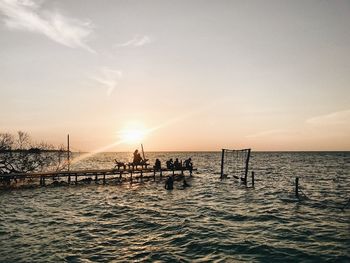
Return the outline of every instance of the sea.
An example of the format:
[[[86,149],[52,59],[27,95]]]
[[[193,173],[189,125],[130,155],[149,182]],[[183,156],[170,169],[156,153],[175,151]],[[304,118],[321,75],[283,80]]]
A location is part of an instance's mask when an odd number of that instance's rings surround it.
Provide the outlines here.
[[[74,185],[57,187],[38,187],[31,189],[0,190],[0,262],[278,262],[350,262],[350,152],[252,152],[247,185],[227,172],[227,178],[220,179],[221,152],[155,152],[146,154],[152,163],[158,157],[163,163],[170,158],[184,160],[191,157],[196,171],[191,176],[185,171],[186,180],[191,186],[184,189],[181,181],[175,181],[174,190],[165,190],[164,185],[165,178],[139,183]],[[97,153],[73,163],[71,169],[108,169],[114,167],[114,159],[130,161],[133,153]],[[300,199],[295,198],[295,177],[299,177]],[[255,172],[255,184],[252,188],[251,171]],[[82,154],[74,153],[75,159]]]

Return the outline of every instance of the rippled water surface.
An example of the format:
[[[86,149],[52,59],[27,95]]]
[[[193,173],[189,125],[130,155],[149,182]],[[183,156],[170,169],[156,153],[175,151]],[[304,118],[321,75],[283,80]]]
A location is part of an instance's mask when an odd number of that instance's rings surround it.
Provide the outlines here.
[[[252,168],[255,172],[255,188],[248,188],[231,178],[219,181],[220,153],[152,153],[147,156],[153,161],[156,156],[164,160],[171,157],[187,158],[191,156],[198,170],[188,181],[192,186],[182,190],[178,181],[173,191],[164,190],[164,181],[117,185],[84,185],[60,187],[47,187],[23,190],[0,191],[0,262],[75,262],[142,261],[193,262],[220,261],[305,262],[350,262],[350,206],[341,210],[350,197],[350,153],[252,153]],[[130,160],[130,154],[103,153],[75,164],[75,168],[112,168],[114,158]],[[299,177],[303,193],[309,198],[297,202],[293,195],[294,181],[295,176]]]

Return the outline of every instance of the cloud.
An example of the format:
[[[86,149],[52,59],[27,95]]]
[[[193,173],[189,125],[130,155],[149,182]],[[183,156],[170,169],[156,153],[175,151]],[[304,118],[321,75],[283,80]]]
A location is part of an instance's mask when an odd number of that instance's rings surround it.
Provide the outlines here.
[[[57,11],[52,12],[41,8],[42,1],[38,2],[35,2],[31,0],[0,0],[0,13],[2,13],[4,17],[3,21],[9,29],[20,30],[24,30],[41,34],[58,43],[73,48],[80,47],[90,52],[95,53],[93,49],[86,44],[86,41],[92,32],[92,27],[90,22],[85,22],[75,19],[66,17]]]
[[[127,47],[131,46],[134,47],[138,47],[143,46],[152,42],[154,41],[148,36],[143,36],[137,35],[133,37],[134,38],[124,43],[116,45],[118,46],[116,47]]]
[[[97,82],[103,87],[105,87],[107,91],[107,95],[110,96],[117,86],[119,82],[122,77],[122,72],[118,70],[115,70],[107,68],[101,68],[96,76],[91,77],[91,79]]]
[[[324,115],[314,117],[307,120],[306,121],[307,124],[315,125],[340,125],[345,124],[350,125],[350,110],[342,110],[344,111],[339,111]]]

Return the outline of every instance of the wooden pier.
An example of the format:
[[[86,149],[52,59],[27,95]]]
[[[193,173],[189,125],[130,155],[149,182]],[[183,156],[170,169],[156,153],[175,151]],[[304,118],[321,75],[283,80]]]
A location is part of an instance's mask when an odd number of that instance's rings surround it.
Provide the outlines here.
[[[50,178],[51,180],[51,184],[62,185],[66,185],[84,183],[90,183],[94,182],[97,183],[101,182],[105,185],[107,181],[111,181],[113,180],[119,183],[127,182],[131,183],[136,182],[140,182],[153,180],[155,181],[157,177],[162,179],[162,177],[171,175],[175,177],[183,177],[185,171],[189,171],[189,176],[192,176],[192,171],[197,171],[197,169],[183,167],[176,169],[171,169],[163,168],[159,169],[149,168],[135,168],[132,167],[124,169],[110,169],[88,170],[77,170],[48,172],[32,173],[0,174],[0,182],[3,186],[15,184],[27,181],[38,183],[41,186],[45,186],[50,184]]]

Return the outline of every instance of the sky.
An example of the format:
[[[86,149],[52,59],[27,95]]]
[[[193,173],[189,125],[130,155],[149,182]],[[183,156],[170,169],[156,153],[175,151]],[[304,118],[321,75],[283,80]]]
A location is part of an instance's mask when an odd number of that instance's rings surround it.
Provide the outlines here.
[[[70,134],[72,149],[82,151],[131,151],[142,142],[146,151],[214,151],[223,148],[235,149],[246,148],[261,151],[285,151],[350,150],[350,1],[291,1],[179,0],[122,0],[0,0],[0,132],[28,131],[35,141],[44,141],[57,145],[66,143],[66,135]]]

